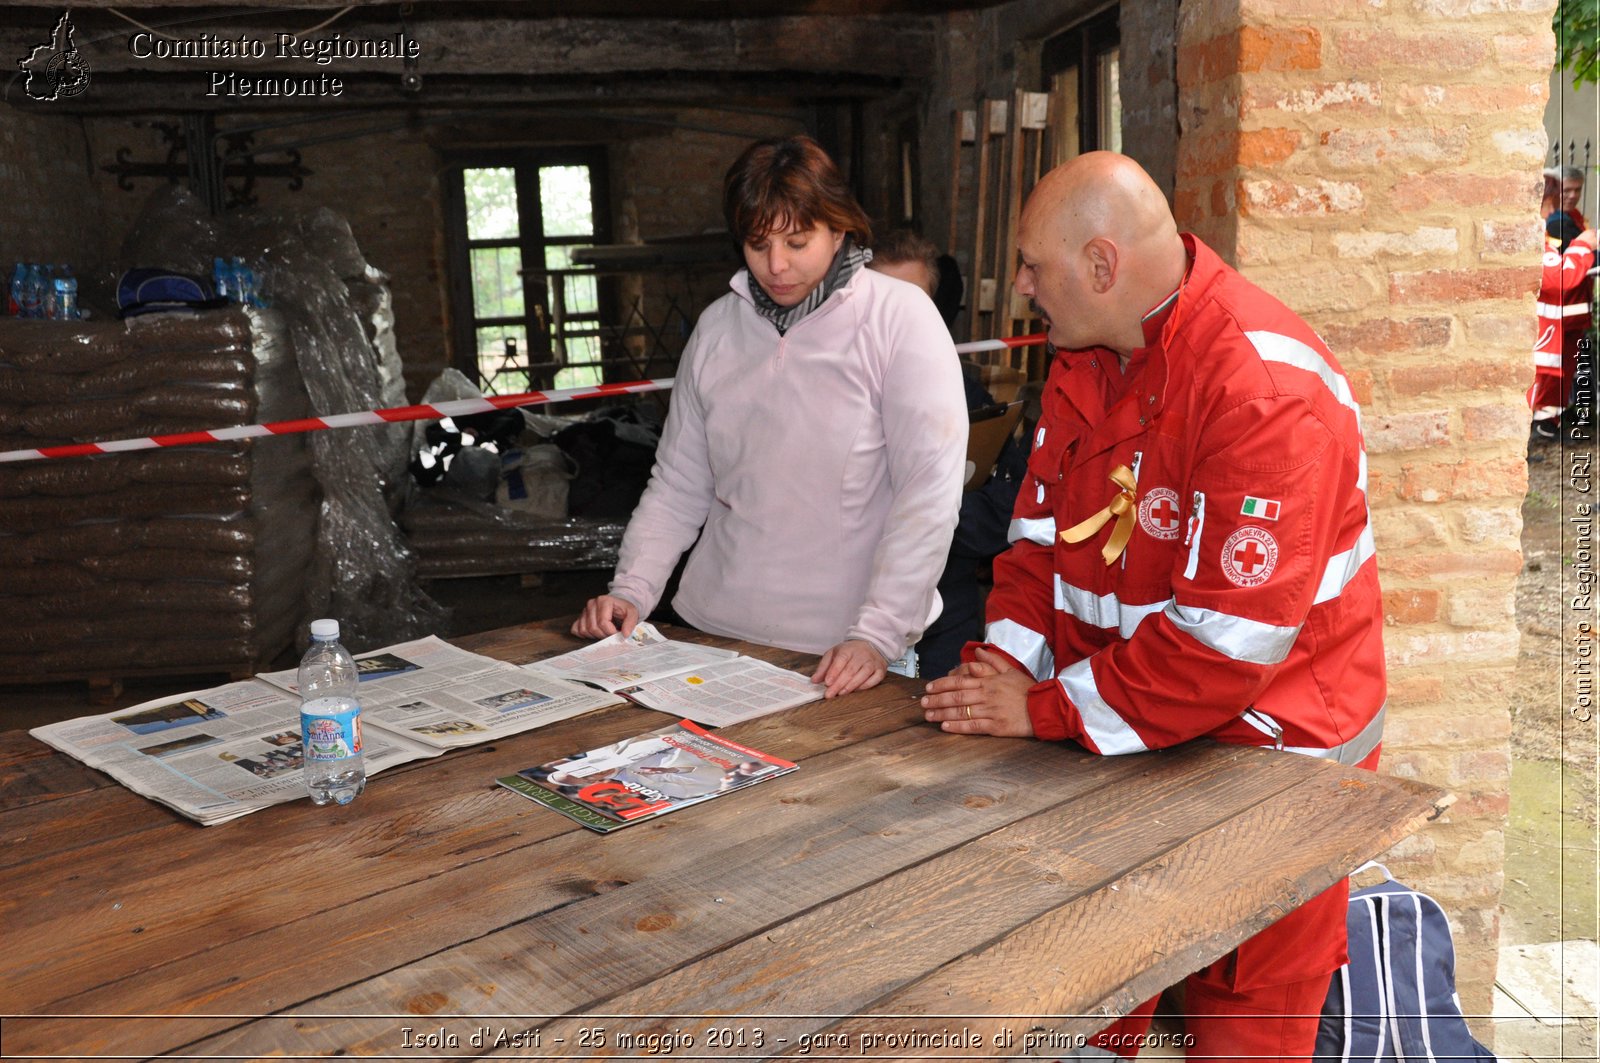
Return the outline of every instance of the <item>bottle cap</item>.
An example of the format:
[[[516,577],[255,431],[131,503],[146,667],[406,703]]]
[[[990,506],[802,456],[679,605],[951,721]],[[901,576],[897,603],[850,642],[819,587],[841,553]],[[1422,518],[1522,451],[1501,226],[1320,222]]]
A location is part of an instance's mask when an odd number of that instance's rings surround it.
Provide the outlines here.
[[[339,637],[340,629],[338,619],[319,619],[312,622],[310,629],[312,637],[318,639],[335,639]]]

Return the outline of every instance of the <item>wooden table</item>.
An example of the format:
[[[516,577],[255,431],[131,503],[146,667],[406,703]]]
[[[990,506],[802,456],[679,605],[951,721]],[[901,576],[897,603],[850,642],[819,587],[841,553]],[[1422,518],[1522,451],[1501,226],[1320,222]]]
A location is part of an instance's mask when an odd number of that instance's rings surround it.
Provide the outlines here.
[[[493,783],[496,776],[667,723],[662,715],[622,706],[384,773],[347,809],[296,802],[202,829],[17,731],[0,736],[0,1005],[5,1054],[248,1057],[269,1055],[757,1058],[772,1055],[916,1057],[1051,1054],[1216,957],[1423,824],[1449,800],[1436,789],[1292,755],[1199,743],[1160,753],[1098,759],[1069,744],[948,736],[922,721],[912,682],[893,679],[874,690],[727,728],[735,739],[801,763],[800,771],[714,802],[601,837]],[[558,625],[518,627],[457,640],[467,648],[520,663],[572,646]],[[806,668],[814,658],[740,645],[785,666]]]

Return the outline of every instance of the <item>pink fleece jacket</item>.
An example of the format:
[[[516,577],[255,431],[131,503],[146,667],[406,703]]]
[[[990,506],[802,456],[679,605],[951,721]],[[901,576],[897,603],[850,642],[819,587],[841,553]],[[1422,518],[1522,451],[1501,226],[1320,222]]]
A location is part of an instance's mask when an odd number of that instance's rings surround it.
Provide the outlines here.
[[[700,630],[817,654],[848,638],[864,639],[891,661],[916,641],[939,607],[935,589],[958,516],[965,461],[967,419],[959,366],[948,334],[931,300],[910,284],[865,268],[783,336],[753,308],[745,270],[733,277],[732,291],[704,311],[682,357],[652,477],[626,530],[611,591],[650,613],[682,551],[695,544],[672,606]]]

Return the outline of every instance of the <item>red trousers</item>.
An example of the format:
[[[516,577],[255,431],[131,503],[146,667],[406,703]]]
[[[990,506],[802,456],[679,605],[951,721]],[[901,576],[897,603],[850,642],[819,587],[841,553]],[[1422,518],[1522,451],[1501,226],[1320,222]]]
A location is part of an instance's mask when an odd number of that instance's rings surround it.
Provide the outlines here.
[[[1332,972],[1301,981],[1240,991],[1229,990],[1226,969],[1232,959],[1231,955],[1185,979],[1184,1031],[1191,1039],[1184,1049],[1186,1061],[1250,1061],[1254,1063],[1306,1063],[1314,1052],[1322,1006],[1327,995]],[[1153,998],[1092,1038],[1091,1043],[1125,1059],[1137,1055],[1159,998]]]
[[[1322,1006],[1328,994],[1331,975],[1344,963],[1349,884],[1345,879],[1248,940],[1228,955],[1188,977],[1184,983],[1184,1031],[1193,1039],[1184,1049],[1189,1063],[1205,1060],[1263,1063],[1306,1063],[1313,1056]],[[1095,1036],[1089,1043],[1125,1059],[1137,1056],[1159,998],[1152,998]],[[1375,771],[1380,755],[1376,750],[1358,767]]]

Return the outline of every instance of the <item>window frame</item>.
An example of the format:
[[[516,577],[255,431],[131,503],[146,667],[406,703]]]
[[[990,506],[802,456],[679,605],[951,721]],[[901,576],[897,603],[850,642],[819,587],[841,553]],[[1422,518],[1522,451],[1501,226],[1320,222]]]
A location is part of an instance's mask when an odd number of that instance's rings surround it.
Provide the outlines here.
[[[1054,77],[1076,67],[1078,95],[1077,129],[1079,153],[1095,150],[1110,143],[1107,131],[1100,128],[1105,103],[1098,74],[1101,59],[1109,52],[1120,49],[1120,7],[1113,5],[1045,41],[1040,52],[1041,91],[1052,92]],[[1053,160],[1058,164],[1067,159],[1058,157]]]
[[[451,364],[489,394],[494,382],[485,378],[479,360],[477,331],[484,327],[521,325],[527,338],[527,349],[518,352],[532,390],[551,389],[559,371],[593,364],[608,380],[606,321],[615,320],[616,295],[614,282],[594,269],[546,270],[546,248],[610,244],[609,176],[604,146],[566,146],[544,148],[486,149],[450,153],[440,176],[444,213]],[[513,169],[518,218],[517,237],[472,240],[468,234],[464,173],[473,169]],[[589,167],[593,232],[590,236],[547,236],[545,232],[538,177],[542,167],[583,166]],[[519,248],[523,289],[523,314],[478,317],[473,296],[472,251],[498,247]],[[594,275],[596,310],[574,314],[569,311],[559,323],[552,311],[549,277],[564,279],[568,275]],[[597,337],[598,359],[567,363],[566,340]]]

